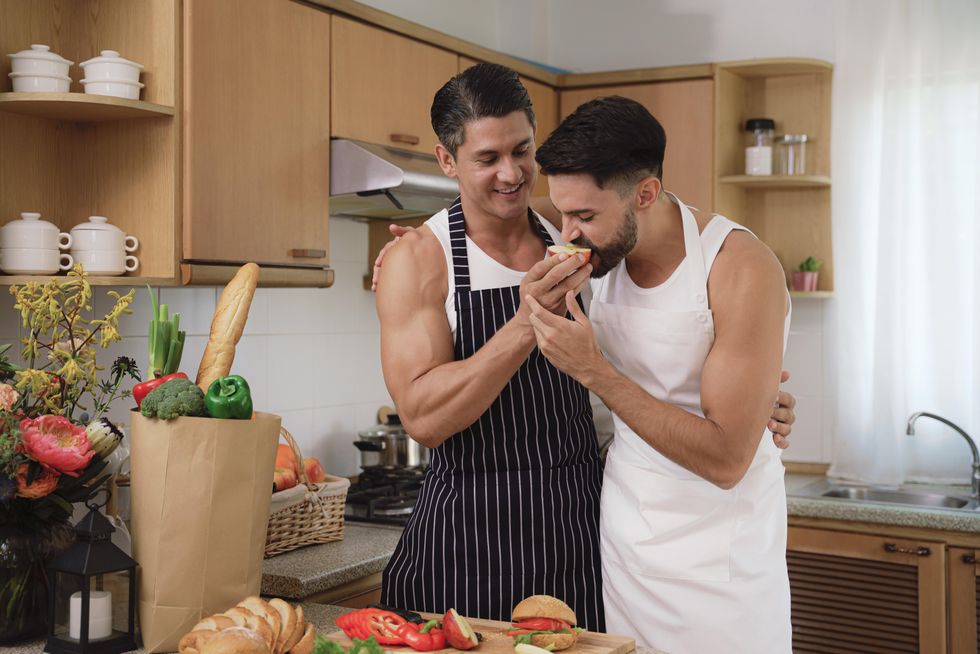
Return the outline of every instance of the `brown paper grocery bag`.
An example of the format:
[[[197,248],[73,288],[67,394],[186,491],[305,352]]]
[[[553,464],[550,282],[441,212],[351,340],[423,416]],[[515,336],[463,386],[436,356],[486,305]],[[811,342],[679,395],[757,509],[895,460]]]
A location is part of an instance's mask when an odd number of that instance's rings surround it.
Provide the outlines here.
[[[143,647],[149,652],[176,652],[179,639],[203,617],[226,610],[249,595],[258,594],[281,417],[257,412],[252,420],[229,420],[183,417],[170,421],[149,419],[133,411],[131,434],[131,521],[134,555],[139,566],[138,608]]]

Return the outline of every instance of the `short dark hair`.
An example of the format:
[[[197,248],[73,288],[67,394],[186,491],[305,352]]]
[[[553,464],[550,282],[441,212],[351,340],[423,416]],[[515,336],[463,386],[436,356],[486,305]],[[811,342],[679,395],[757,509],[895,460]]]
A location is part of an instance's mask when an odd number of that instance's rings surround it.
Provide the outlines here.
[[[591,175],[600,189],[609,184],[620,187],[623,193],[645,177],[653,175],[662,180],[666,138],[664,129],[654,116],[639,102],[619,96],[609,96],[592,100],[580,106],[560,124],[537,151],[536,159],[544,175],[586,173]]]
[[[536,125],[530,97],[516,72],[499,64],[482,63],[471,67],[453,77],[436,92],[430,111],[431,124],[442,145],[455,156],[459,146],[463,144],[465,124],[486,117],[502,117],[516,111],[524,111],[532,127]]]

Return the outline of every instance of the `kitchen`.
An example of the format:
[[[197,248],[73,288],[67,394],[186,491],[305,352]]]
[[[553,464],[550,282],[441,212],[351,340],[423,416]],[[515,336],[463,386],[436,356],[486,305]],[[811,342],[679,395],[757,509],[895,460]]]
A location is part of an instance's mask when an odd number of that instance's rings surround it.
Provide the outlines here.
[[[902,241],[878,240],[879,258],[864,256],[867,238],[885,238],[875,230],[845,216],[907,212],[900,201],[869,198],[848,182],[861,176],[868,157],[899,161],[908,150],[890,149],[864,132],[879,123],[852,109],[846,98],[859,98],[863,79],[846,66],[853,37],[839,11],[858,12],[853,6],[811,2],[779,3],[759,2],[736,9],[707,1],[693,4],[621,2],[614,13],[585,3],[469,3],[464,12],[436,2],[323,3],[330,10],[431,45],[429,28],[439,32],[439,51],[475,60],[491,58],[485,48],[583,75],[625,70],[681,67],[759,59],[805,59],[829,64],[813,78],[833,74],[832,94],[818,96],[820,119],[803,127],[777,124],[778,128],[809,133],[807,151],[813,174],[833,177],[833,196],[829,185],[771,193],[774,202],[803,204],[815,227],[790,231],[789,238],[802,234],[800,249],[782,240],[768,217],[757,225],[733,210],[729,216],[770,233],[779,245],[792,253],[782,261],[788,272],[811,254],[824,261],[816,296],[794,296],[792,323],[784,366],[793,376],[785,386],[797,397],[796,420],[789,450],[783,456],[793,473],[821,475],[828,469],[852,480],[890,484],[919,481],[960,485],[952,495],[969,496],[969,458],[958,435],[937,422],[919,421],[914,439],[905,435],[907,418],[917,410],[933,411],[975,434],[977,404],[973,367],[961,365],[974,339],[967,315],[976,293],[966,291],[948,296],[923,290],[927,279],[936,288],[960,288],[951,281],[967,278],[963,289],[971,289],[970,255],[960,251],[976,241],[969,223],[959,226],[953,257],[927,256],[937,246],[914,228]],[[196,73],[184,87],[152,67],[144,72],[144,101],[173,108],[181,98],[194,109],[180,126],[186,140],[181,153],[173,118],[149,118],[142,127],[132,120],[114,131],[111,122],[74,127],[81,148],[33,148],[6,129],[0,142],[4,165],[12,168],[0,177],[4,224],[33,209],[66,231],[92,213],[102,213],[141,240],[141,281],[161,279],[161,301],[181,312],[185,361],[196,362],[204,352],[220,289],[228,278],[213,261],[270,260],[260,252],[229,255],[229,241],[241,240],[243,249],[282,237],[268,226],[280,224],[282,208],[227,185],[215,172],[227,165],[226,149],[241,135],[206,132],[232,106],[248,101],[256,91],[225,82],[227,67],[246,65],[264,80],[277,73],[276,66],[249,43],[232,40],[216,52],[208,39],[226,18],[217,8],[184,34],[184,64]],[[363,455],[351,445],[356,433],[378,423],[377,408],[392,404],[381,374],[374,296],[363,287],[369,270],[377,226],[334,216],[329,221],[329,239],[315,228],[296,228],[309,242],[273,243],[279,250],[327,250],[327,257],[291,256],[280,263],[329,265],[330,288],[309,288],[324,283],[315,265],[300,270],[304,281],[297,282],[282,276],[269,283],[294,288],[258,288],[235,358],[234,372],[251,381],[255,408],[280,415],[306,455],[319,457],[330,474],[347,477],[359,474]],[[791,542],[800,551],[819,549],[823,533],[839,534],[852,531],[828,520],[856,522],[849,551],[882,551],[885,544],[908,548],[920,541],[944,544],[930,556],[907,555],[900,565],[927,563],[916,578],[920,594],[931,588],[930,601],[917,604],[919,645],[954,650],[961,632],[945,628],[959,604],[941,599],[963,575],[952,571],[979,544],[971,514],[940,510],[923,519],[916,509],[790,497]],[[277,157],[282,177],[274,176],[277,192],[303,194],[306,211],[327,211],[327,197],[316,199],[315,175],[326,174],[326,142],[308,154],[321,162],[305,166],[291,159],[295,146],[311,134],[285,135],[268,128],[268,118],[243,116],[237,129],[267,131],[270,136],[242,156],[242,166],[254,181],[270,174],[255,151]],[[119,320],[125,340],[111,347],[104,360],[125,354],[143,363],[147,349],[146,326],[151,313],[147,295],[139,288],[132,314]],[[958,151],[948,173],[957,188],[944,212],[969,215],[976,161]],[[5,55],[51,39],[40,18],[31,23],[30,37],[11,18],[1,30]],[[904,290],[893,281],[880,296],[859,281],[867,278],[902,281],[921,305],[943,319],[942,324],[909,321],[916,309],[900,302]],[[866,334],[846,334],[841,317],[876,302],[879,322],[860,322],[861,328],[890,337],[869,342]],[[335,115],[308,127],[315,139],[336,134],[337,112],[349,111],[348,121],[368,112],[342,103],[331,107]],[[156,26],[153,48],[160,50],[160,34],[174,34],[181,23],[159,6],[142,19]],[[424,120],[433,89],[423,93],[409,79],[391,82],[386,92],[410,103],[407,94],[419,94]],[[117,47],[121,53],[145,64],[167,56],[135,44],[142,35],[130,36]],[[136,179],[117,172],[134,169],[131,152],[154,147],[157,154]],[[743,124],[726,132],[728,155],[736,162],[745,148]],[[9,308],[1,313],[3,343],[15,343],[20,323]],[[545,70],[530,78],[531,64],[501,60],[544,88],[555,73]],[[200,221],[195,217],[211,215],[213,197],[230,197],[230,216]],[[83,147],[96,147],[99,169],[89,176],[76,170],[85,157]],[[316,91],[305,85],[300,106],[331,101],[327,90]],[[455,62],[443,70],[435,54],[427,66],[440,83],[456,72]],[[25,133],[57,145],[58,131],[33,124]],[[298,40],[321,61],[338,56],[332,48]],[[78,62],[95,54],[95,48],[86,43],[62,54]],[[759,191],[737,187],[742,206],[759,207]],[[644,80],[608,77],[581,87],[622,85]],[[119,424],[128,424],[128,406],[119,402],[108,415]],[[843,352],[866,352],[872,344],[882,349],[882,357],[871,361]],[[114,197],[109,207],[88,200],[96,188]],[[902,13],[888,11],[890,30],[903,30]],[[709,182],[708,198],[731,192],[729,186]],[[151,219],[152,231],[130,215],[137,206]],[[65,24],[99,23],[83,11]],[[19,166],[27,152],[38,152],[39,159],[25,170]],[[225,99],[209,102],[208,85],[218,85]],[[690,164],[707,166],[709,180],[713,177],[710,140],[706,159]],[[710,72],[687,71],[684,75],[720,83]],[[927,268],[941,261],[950,267],[945,278]],[[349,521],[343,547],[353,546],[354,523]],[[417,135],[430,153],[435,143],[429,132]],[[930,188],[948,188],[946,178],[927,178]],[[956,21],[967,35],[976,33],[976,22]],[[96,286],[96,312],[109,302]],[[908,325],[910,334],[871,325]],[[197,62],[194,48],[199,48],[213,68]],[[859,384],[865,379],[898,380],[892,384]],[[244,232],[237,223],[241,215],[253,216]],[[926,257],[908,244],[909,237],[926,248]],[[885,122],[890,138],[903,124]],[[966,368],[954,380],[939,372]],[[285,108],[277,118],[286,121],[298,119]],[[135,198],[123,192],[126,184],[140,189]],[[974,134],[965,123],[954,123],[962,134]],[[913,349],[915,342],[936,343],[931,348]],[[855,438],[852,433],[866,433],[883,440]],[[742,173],[732,164],[720,175]],[[851,13],[855,27],[867,16]],[[683,200],[699,191],[677,191]],[[417,24],[409,28],[400,20],[375,9]],[[914,34],[918,39],[939,38],[932,34]],[[174,289],[177,279],[192,285]],[[282,91],[295,82],[280,80]],[[183,225],[171,216],[183,212]],[[809,478],[792,477],[806,487]],[[267,567],[287,560],[272,558]],[[298,174],[314,175],[314,184]],[[872,156],[868,143],[879,143]],[[912,147],[899,140],[894,148]],[[281,29],[298,29],[286,21]],[[310,556],[310,547],[295,556]],[[351,581],[380,572],[378,568]],[[699,120],[714,120],[710,112]]]

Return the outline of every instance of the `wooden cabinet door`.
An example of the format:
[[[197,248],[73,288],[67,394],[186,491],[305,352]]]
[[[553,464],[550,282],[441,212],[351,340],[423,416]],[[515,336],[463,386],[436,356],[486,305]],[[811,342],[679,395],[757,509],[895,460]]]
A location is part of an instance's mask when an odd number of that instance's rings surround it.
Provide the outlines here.
[[[328,260],[330,15],[290,0],[185,0],[184,97],[184,260],[326,265]]]
[[[910,540],[790,526],[788,533],[787,559],[792,597],[793,649],[796,654],[812,653],[855,652],[889,654],[896,652],[920,652],[924,654],[946,653],[946,564],[944,543]]]
[[[951,654],[977,654],[980,650],[978,642],[978,630],[980,630],[980,617],[978,599],[980,595],[980,566],[977,562],[978,550],[952,547],[948,549],[947,566],[947,582],[949,590],[949,633]]]
[[[667,137],[664,167],[664,187],[688,205],[709,213],[713,207],[713,82],[709,79],[698,79],[595,88],[562,90],[560,96],[561,119],[565,118],[583,103],[595,98],[612,95],[620,95],[637,101],[644,105],[664,127]]]
[[[521,76],[520,80],[527,90],[531,100],[536,122],[535,142],[538,148],[558,125],[558,94],[557,90],[545,84]],[[548,196],[548,188],[546,176],[540,175],[532,192],[534,196]],[[459,56],[459,70],[460,72],[480,62],[466,57]]]
[[[346,138],[433,154],[437,140],[432,130],[429,117],[434,94],[457,72],[457,55],[432,46],[345,18],[334,16],[332,32],[332,136]]]

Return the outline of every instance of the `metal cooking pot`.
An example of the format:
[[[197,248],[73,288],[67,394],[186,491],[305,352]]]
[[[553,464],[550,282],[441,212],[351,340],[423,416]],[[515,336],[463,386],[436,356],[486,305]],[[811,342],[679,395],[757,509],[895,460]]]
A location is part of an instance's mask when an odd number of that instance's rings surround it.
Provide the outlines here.
[[[411,438],[403,427],[397,414],[388,414],[386,422],[358,433],[360,440],[354,441],[354,445],[361,451],[361,468],[380,467],[393,469],[426,467],[429,462],[429,449]]]

